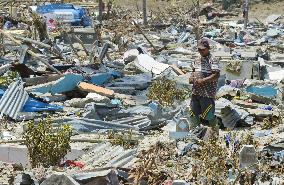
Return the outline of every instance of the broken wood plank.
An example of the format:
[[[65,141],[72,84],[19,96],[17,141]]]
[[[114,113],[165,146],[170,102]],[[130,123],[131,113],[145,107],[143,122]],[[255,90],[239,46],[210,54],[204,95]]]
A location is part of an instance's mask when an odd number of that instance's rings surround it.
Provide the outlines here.
[[[113,97],[114,95],[114,91],[109,89],[108,89],[98,86],[88,83],[84,82],[80,82],[82,83],[79,83],[78,88],[83,91],[90,92],[94,92],[101,95],[109,97]]]

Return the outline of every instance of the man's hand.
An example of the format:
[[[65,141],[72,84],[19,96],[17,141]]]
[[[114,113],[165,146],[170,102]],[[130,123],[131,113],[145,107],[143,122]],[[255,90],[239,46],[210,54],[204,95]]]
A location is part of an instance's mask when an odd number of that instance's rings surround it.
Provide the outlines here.
[[[193,84],[195,80],[193,77],[190,77],[189,80],[189,84]]]

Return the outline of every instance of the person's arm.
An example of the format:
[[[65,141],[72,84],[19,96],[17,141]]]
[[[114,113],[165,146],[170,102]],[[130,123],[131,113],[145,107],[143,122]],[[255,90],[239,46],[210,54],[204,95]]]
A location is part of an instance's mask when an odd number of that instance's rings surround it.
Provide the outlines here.
[[[220,76],[220,71],[219,60],[218,60],[215,58],[211,58],[211,64],[212,74],[209,76],[205,78],[199,79],[198,79],[194,82],[198,84],[198,85],[202,85],[204,83],[210,82],[218,80],[218,79]]]
[[[191,76],[189,79],[189,84],[193,84],[194,82],[194,77]]]
[[[195,83],[199,84],[200,85],[204,84],[205,83],[215,81],[219,78],[220,74],[220,72],[218,71],[213,71],[211,75],[205,78],[201,78],[196,80]]]
[[[195,78],[194,76],[196,75],[194,75],[195,71],[194,69],[193,72],[192,72],[190,77],[189,80],[189,84],[194,84]]]

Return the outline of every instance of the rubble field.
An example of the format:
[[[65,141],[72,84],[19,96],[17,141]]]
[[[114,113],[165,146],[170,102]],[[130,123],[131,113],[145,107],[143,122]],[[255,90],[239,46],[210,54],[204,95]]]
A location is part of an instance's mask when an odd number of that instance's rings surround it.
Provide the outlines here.
[[[284,2],[280,0],[166,0],[121,1],[117,0],[79,1],[66,0],[40,1],[1,0],[0,5],[0,135],[0,184],[9,185],[143,185],[284,185],[284,8]],[[206,123],[197,126],[193,123],[190,110],[193,85],[188,82],[195,72],[194,63],[200,56],[197,45],[201,37],[209,42],[211,54],[219,60],[220,72],[215,100],[215,115],[218,127],[212,128]]]

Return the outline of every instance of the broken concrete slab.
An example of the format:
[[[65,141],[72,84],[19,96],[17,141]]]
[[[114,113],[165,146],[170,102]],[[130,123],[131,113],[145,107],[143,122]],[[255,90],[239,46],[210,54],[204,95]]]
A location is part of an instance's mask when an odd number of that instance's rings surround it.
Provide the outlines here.
[[[64,104],[65,106],[77,108],[84,108],[86,104],[93,102],[94,102],[94,100],[90,98],[73,98],[73,99],[65,101]]]
[[[236,105],[235,105],[228,100],[224,98],[221,98],[216,101],[216,116],[220,118],[221,118],[223,125],[228,128],[234,128],[239,121],[242,120],[246,122],[250,125],[254,124],[253,123],[253,119],[247,111]]]
[[[274,111],[259,109],[252,109],[248,108],[246,109],[249,113],[249,114],[254,116],[258,118],[263,118],[273,116],[279,117],[279,113],[278,111]]]
[[[139,54],[139,51],[136,49],[132,49],[130,50],[125,52],[123,56],[123,60],[126,62],[131,62],[135,60]]]
[[[79,183],[75,181],[72,177],[64,175],[65,174],[59,175],[60,174],[56,175],[58,174],[52,174],[52,175],[41,183],[41,185],[80,185]]]
[[[52,93],[51,94],[61,93],[70,91],[74,90],[77,86],[78,83],[84,80],[84,77],[82,76],[84,75],[68,73],[70,74],[63,75],[65,76],[55,81],[49,82],[47,83],[34,86],[26,87],[25,89],[29,92]]]
[[[274,22],[282,16],[277,14],[271,14],[273,15],[269,15],[266,19],[266,21],[265,19],[266,23],[269,23],[267,24],[272,23],[276,23]]]
[[[152,80],[151,74],[149,73],[143,73],[141,74],[129,76],[126,76],[115,80],[110,83],[106,84],[106,87],[121,87],[125,88],[126,87],[131,87],[136,89],[134,90],[144,90],[148,88]]]
[[[0,161],[8,163],[16,163],[24,165],[28,165],[29,164],[28,153],[27,147],[25,145],[21,145],[15,144],[14,145],[8,144],[1,144],[0,147]],[[74,160],[79,156],[81,156],[84,152],[80,149],[71,148],[73,149],[66,155],[66,159],[73,160]]]
[[[135,59],[134,63],[141,71],[146,72],[150,72],[157,75],[161,74],[164,71],[171,66],[168,65],[163,63],[160,63],[153,59],[153,58],[146,54],[140,54],[139,56],[138,54],[136,61]]]
[[[86,185],[114,185],[119,184],[119,180],[118,179],[116,170],[108,169],[104,170],[99,170],[95,172],[85,172],[72,175],[73,178],[80,182],[85,184]]]

